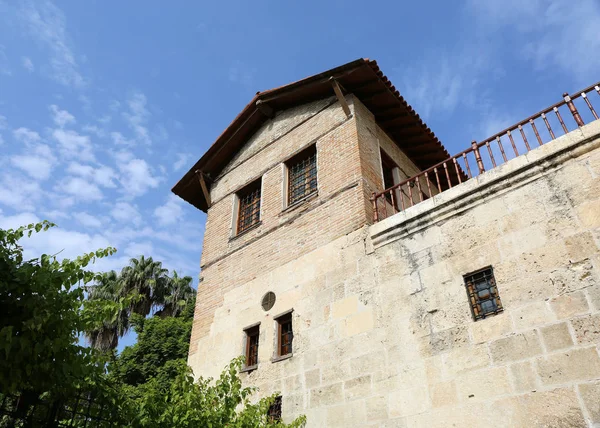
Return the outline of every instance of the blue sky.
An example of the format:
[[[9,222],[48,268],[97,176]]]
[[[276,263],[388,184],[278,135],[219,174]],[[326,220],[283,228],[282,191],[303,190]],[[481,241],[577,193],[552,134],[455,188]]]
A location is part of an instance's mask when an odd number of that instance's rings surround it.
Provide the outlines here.
[[[472,139],[482,139],[560,99],[562,92],[573,92],[600,79],[600,3],[594,0],[487,0],[396,2],[265,2],[53,1],[0,0],[0,227],[11,227],[42,219],[52,220],[61,227],[27,242],[29,254],[56,253],[69,257],[101,247],[117,246],[118,254],[98,264],[98,269],[120,269],[131,256],[150,255],[183,274],[197,278],[205,215],[171,195],[170,188],[194,163],[257,91],[269,89],[325,70],[364,56],[378,61],[382,69],[453,154],[467,147]]]

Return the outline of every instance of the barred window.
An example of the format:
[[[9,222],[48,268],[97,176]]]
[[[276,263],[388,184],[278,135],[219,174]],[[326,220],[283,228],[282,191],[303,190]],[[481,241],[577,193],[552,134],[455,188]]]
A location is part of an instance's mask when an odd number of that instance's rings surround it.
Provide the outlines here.
[[[245,329],[246,339],[246,367],[248,368],[256,366],[258,363],[259,332],[259,325]]]
[[[277,396],[274,401],[270,406],[268,410],[268,418],[269,422],[274,422],[281,421],[282,413],[282,398],[281,396]]]
[[[276,319],[278,332],[277,334],[278,342],[278,356],[284,356],[292,354],[293,328],[292,330],[292,314],[288,313]]]
[[[239,207],[238,210],[237,234],[241,233],[259,223],[260,219],[261,187],[261,179],[259,179],[242,189],[237,195]]]
[[[288,204],[291,205],[299,201],[309,195],[317,191],[317,174],[316,151],[316,145],[312,146],[295,156],[286,163],[288,170]]]
[[[503,310],[492,269],[493,268],[489,267],[464,276],[465,283],[470,302],[473,315],[476,321],[498,313]]]

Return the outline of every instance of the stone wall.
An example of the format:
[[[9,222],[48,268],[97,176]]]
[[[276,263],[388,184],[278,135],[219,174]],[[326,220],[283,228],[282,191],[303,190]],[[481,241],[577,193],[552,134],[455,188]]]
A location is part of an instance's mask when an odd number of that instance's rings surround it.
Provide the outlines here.
[[[209,305],[208,313],[196,319],[189,362],[197,375],[216,376],[232,357],[242,354],[243,328],[260,321],[259,368],[243,375],[244,383],[260,387],[260,395],[282,392],[284,420],[306,413],[309,427],[390,427],[589,426],[600,421],[600,142],[600,122],[593,123],[372,226],[361,226],[369,220],[367,196],[377,185],[373,146],[366,142],[368,119],[358,113],[355,125],[339,130],[357,138],[360,176],[350,214],[357,213],[353,224],[343,223],[338,206],[325,203],[297,217],[291,225],[261,238],[269,250],[277,243],[278,254],[261,254],[262,245],[247,245],[205,268],[198,305]],[[505,312],[479,321],[473,321],[462,275],[492,265]],[[276,316],[293,308],[294,350],[293,357],[273,363]],[[265,313],[259,303],[267,290],[278,295],[274,308]],[[331,137],[330,145],[347,138]],[[313,227],[314,235],[301,234]]]

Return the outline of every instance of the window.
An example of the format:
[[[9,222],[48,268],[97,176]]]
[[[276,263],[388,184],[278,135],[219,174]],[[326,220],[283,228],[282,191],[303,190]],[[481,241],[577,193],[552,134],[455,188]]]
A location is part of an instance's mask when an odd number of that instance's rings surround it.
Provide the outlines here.
[[[281,316],[276,319],[277,325],[277,357],[287,356],[292,354],[293,329],[292,328],[292,313],[290,312]]]
[[[259,333],[259,325],[258,325],[245,329],[246,339],[245,347],[246,363],[246,368],[253,368],[257,366],[258,362]]]
[[[477,321],[491,315],[495,315],[503,310],[492,269],[493,268],[489,267],[464,276],[464,279],[468,294],[474,319]]]
[[[237,195],[238,201],[237,235],[249,229],[259,223],[260,217],[261,187],[261,179],[259,179],[244,188]]]
[[[282,411],[282,398],[281,396],[277,396],[274,401],[270,406],[268,410],[268,418],[269,422],[272,422],[281,421]]]
[[[288,173],[288,205],[291,205],[303,199],[313,193],[317,192],[317,174],[316,151],[316,146],[314,145],[295,156],[286,162]]]

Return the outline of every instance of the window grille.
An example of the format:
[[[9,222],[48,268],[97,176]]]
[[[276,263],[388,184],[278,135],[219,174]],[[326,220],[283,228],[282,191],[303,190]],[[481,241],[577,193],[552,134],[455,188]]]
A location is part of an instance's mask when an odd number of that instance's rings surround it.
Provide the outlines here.
[[[237,228],[237,234],[241,233],[259,223],[260,217],[261,187],[261,181],[260,179],[251,184],[238,193],[239,202],[239,206]]]
[[[276,301],[276,294],[270,291],[264,295],[262,300],[261,305],[264,311],[269,311],[274,305]]]
[[[472,312],[475,320],[483,319],[488,316],[497,314],[503,310],[493,273],[493,269],[490,267],[465,276],[464,279],[471,306]]]
[[[292,354],[293,329],[292,326],[292,313],[287,314],[282,316],[277,319],[278,331],[278,356],[283,356],[287,355]]]
[[[317,191],[317,175],[316,148],[314,145],[302,152],[287,162],[288,172],[288,204],[291,205],[301,200],[307,196]]]
[[[272,422],[281,421],[282,413],[282,398],[281,396],[277,396],[274,401],[270,406],[268,410],[268,416],[269,422]]]
[[[252,367],[258,365],[258,358],[259,336],[259,326],[255,326],[246,330],[246,367]]]

